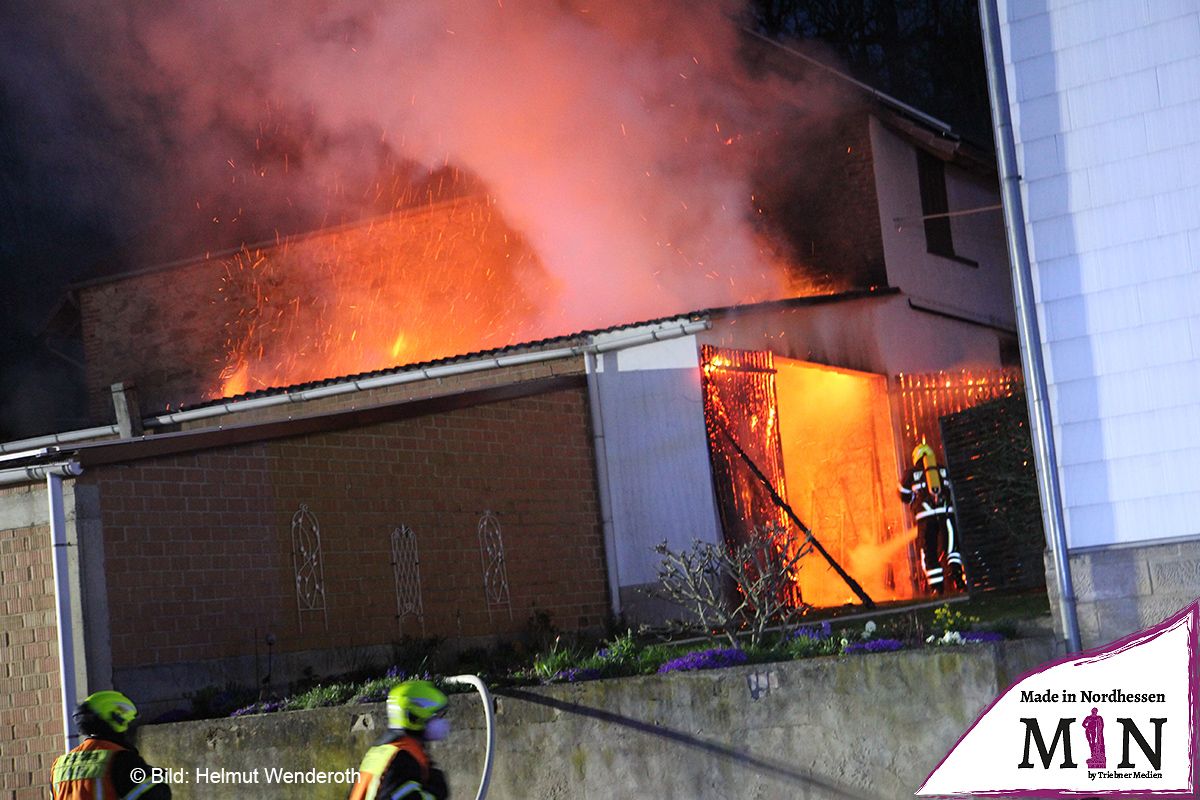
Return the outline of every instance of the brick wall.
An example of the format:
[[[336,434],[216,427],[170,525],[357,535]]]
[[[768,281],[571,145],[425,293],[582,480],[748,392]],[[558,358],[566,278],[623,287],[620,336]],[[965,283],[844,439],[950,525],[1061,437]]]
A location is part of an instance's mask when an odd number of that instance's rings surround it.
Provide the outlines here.
[[[255,247],[178,266],[146,271],[79,290],[91,413],[99,422],[112,419],[107,386],[120,379],[137,382],[143,410],[149,413],[241,393],[364,372],[486,349],[560,333],[526,329],[535,318],[541,270],[521,239],[508,228],[487,197],[475,196],[409,210],[355,225],[287,239],[274,246]]]
[[[793,258],[821,289],[843,290],[887,284],[874,173],[868,114],[861,108],[814,126],[803,152],[797,154],[794,169],[778,202],[771,204],[775,227],[793,243]]]
[[[118,381],[134,381],[138,385],[143,411],[199,400],[203,395],[205,374],[218,373],[224,358],[224,309],[219,305],[222,270],[221,261],[213,260],[97,285],[79,291],[86,371],[89,413],[94,423],[112,422],[113,414],[109,385]]]
[[[228,655],[255,643],[254,626],[271,619],[288,595],[287,578],[277,551],[278,524],[274,512],[265,446],[253,445],[107,467],[88,477],[99,484],[109,598],[111,644],[114,666],[142,663],[167,663]]]
[[[0,713],[0,796],[6,800],[43,800],[53,759],[63,751],[63,721],[61,713],[50,537],[46,524],[0,530]],[[23,487],[0,490],[0,503],[9,499],[12,495],[37,491]]]
[[[114,668],[247,656],[267,630],[276,635],[280,652],[386,644],[400,638],[388,536],[397,525],[409,525],[418,537],[426,631],[431,635],[473,637],[521,631],[535,610],[549,611],[556,626],[565,629],[601,624],[607,609],[606,582],[585,391],[575,389],[340,432],[332,432],[93,469],[84,477],[99,484],[105,539]],[[327,613],[308,613],[299,623],[292,562],[291,519],[303,502],[320,523]],[[487,614],[476,525],[485,509],[496,513],[503,528],[512,610]],[[409,618],[402,633],[420,636],[420,628]]]

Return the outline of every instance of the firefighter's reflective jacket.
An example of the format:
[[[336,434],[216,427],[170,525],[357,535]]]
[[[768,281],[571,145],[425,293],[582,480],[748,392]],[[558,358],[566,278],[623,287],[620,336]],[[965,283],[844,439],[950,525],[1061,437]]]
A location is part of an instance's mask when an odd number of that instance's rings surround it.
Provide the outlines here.
[[[401,731],[390,730],[381,742],[367,751],[360,766],[359,777],[347,800],[445,800],[448,796],[446,781],[441,770],[433,766],[421,742],[416,738]]]
[[[52,768],[52,800],[169,800],[172,794],[168,785],[154,781],[154,772],[132,748],[97,737],[89,737],[72,750],[56,759]]]

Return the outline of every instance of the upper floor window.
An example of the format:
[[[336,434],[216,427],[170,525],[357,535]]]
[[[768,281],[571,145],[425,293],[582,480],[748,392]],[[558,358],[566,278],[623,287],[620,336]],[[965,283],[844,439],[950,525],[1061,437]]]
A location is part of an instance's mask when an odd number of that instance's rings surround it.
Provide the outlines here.
[[[978,264],[955,253],[952,234],[946,185],[945,166],[942,160],[918,148],[917,153],[918,177],[927,252],[974,266]]]

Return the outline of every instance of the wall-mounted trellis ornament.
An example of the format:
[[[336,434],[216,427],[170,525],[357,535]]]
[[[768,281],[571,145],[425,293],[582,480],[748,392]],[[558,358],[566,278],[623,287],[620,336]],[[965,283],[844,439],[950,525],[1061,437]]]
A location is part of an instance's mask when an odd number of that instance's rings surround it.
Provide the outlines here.
[[[305,614],[320,613],[325,627],[328,625],[319,522],[306,504],[301,504],[292,519],[292,553],[295,578],[299,625],[302,631]]]
[[[397,606],[397,618],[401,633],[403,633],[403,620],[409,616],[416,617],[420,623],[422,636],[425,636],[425,627],[421,589],[418,547],[415,535],[410,527],[403,525],[393,530],[390,536],[391,554]]]
[[[486,602],[490,619],[494,609],[507,607],[510,619],[513,618],[500,522],[492,511],[485,511],[480,518],[478,525],[478,535],[481,555]]]

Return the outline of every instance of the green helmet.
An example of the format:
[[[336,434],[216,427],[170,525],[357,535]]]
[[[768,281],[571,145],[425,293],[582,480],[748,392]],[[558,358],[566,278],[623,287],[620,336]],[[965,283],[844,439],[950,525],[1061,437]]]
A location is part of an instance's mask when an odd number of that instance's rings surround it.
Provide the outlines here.
[[[388,696],[387,707],[388,728],[422,731],[428,722],[447,706],[447,697],[430,682],[421,680],[409,680],[401,683],[392,688]]]
[[[85,717],[91,716],[101,721],[117,733],[124,733],[137,716],[137,709],[133,702],[125,695],[119,692],[111,690],[105,690],[91,694],[80,703],[77,715]]]

